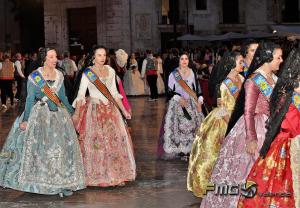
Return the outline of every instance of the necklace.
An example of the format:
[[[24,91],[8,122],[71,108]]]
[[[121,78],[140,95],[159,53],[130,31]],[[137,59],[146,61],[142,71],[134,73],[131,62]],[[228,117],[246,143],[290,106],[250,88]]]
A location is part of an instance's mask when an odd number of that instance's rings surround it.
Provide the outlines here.
[[[51,74],[52,76],[53,70],[49,69],[47,70],[45,66],[43,69],[43,72],[44,76],[49,77],[50,77]]]
[[[180,68],[180,71],[182,75],[186,75],[188,72],[188,70],[184,68]]]

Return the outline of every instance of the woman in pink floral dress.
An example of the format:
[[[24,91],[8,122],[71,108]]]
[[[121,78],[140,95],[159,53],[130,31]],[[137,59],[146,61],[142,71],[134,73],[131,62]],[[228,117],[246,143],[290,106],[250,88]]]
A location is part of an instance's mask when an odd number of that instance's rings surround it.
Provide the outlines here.
[[[122,103],[122,97],[118,92],[116,86],[116,77],[114,69],[107,65],[104,65],[106,58],[106,49],[101,46],[96,46],[92,52],[88,56],[85,66],[87,66],[83,72],[77,96],[72,105],[77,108],[76,109],[73,119],[80,136],[79,140],[81,148],[85,170],[86,182],[86,186],[99,186],[103,187],[119,185],[123,185],[127,181],[131,181],[135,180],[136,174],[136,167],[131,138],[121,114],[127,119],[131,118],[130,113],[125,108]],[[89,97],[85,97],[88,88],[89,93]]]

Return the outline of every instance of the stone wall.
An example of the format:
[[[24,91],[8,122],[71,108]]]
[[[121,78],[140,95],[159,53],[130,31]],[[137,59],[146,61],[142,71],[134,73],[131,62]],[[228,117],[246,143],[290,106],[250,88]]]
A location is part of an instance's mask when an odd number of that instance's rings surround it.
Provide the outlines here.
[[[271,20],[268,21],[268,18],[267,1],[257,0],[250,0],[252,1],[247,1],[245,2],[246,10],[245,14],[246,14],[246,27],[248,31],[254,30],[267,31],[268,29],[268,25],[273,22],[269,21]]]
[[[57,49],[60,53],[66,50],[69,50],[68,41],[68,36],[67,13],[67,9],[73,8],[96,7],[96,0],[44,0],[44,15],[45,37],[45,45],[53,47]]]
[[[159,51],[161,44],[161,37],[160,21],[162,4],[160,0],[152,0],[150,1],[142,0],[53,0],[44,0],[45,26],[45,41],[46,45],[56,47],[59,51],[68,50],[68,32],[66,12],[68,8],[96,7],[97,11],[97,37],[98,43],[110,48],[122,48],[129,52],[137,50],[144,50],[149,48],[155,51]],[[196,34],[218,34],[222,32],[219,27],[222,15],[222,0],[208,0],[208,9],[204,11],[196,11],[196,0],[187,0],[189,13],[189,25],[193,25]],[[246,1],[240,0],[240,17],[244,23],[242,27],[247,30],[257,30],[268,31],[268,24],[272,24],[270,17],[268,6],[272,0],[260,1],[262,0],[252,0]],[[185,0],[180,0],[180,15],[184,20],[180,23],[183,28],[180,32],[185,33],[186,17],[186,11]],[[164,27],[172,32],[172,25]]]
[[[11,12],[12,8],[13,5],[7,0],[1,0],[0,3],[0,32],[0,52],[9,48],[15,51],[20,49],[20,29],[19,22],[15,20],[15,14]]]
[[[189,12],[189,25],[194,25],[194,29],[195,33],[200,34],[214,34],[216,33],[218,29],[219,19],[220,10],[219,9],[219,0],[208,0],[207,3],[207,10],[202,11],[196,10],[196,1],[194,0],[188,0]],[[181,8],[185,8],[182,4]]]

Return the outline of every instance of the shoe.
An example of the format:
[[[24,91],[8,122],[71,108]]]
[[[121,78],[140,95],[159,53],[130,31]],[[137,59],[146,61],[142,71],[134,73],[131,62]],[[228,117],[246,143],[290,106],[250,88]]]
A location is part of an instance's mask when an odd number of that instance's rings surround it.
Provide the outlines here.
[[[148,101],[151,102],[155,101],[155,99],[149,98]]]
[[[73,191],[69,190],[63,190],[63,191],[59,193],[59,195],[62,199],[64,196],[72,196],[73,195]]]
[[[73,195],[73,191],[69,190],[63,190],[63,195],[66,196],[72,196]]]

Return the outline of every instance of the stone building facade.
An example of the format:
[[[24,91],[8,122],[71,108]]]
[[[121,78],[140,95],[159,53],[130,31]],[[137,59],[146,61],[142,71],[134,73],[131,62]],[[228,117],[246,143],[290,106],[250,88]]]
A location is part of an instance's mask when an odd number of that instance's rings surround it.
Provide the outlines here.
[[[0,0],[0,32],[0,51],[6,50],[12,48],[18,48],[21,43],[20,38],[20,28],[19,23],[15,18],[15,14],[11,12],[14,6],[10,1],[6,0],[2,0],[1,2]]]
[[[174,35],[175,30],[179,36],[186,33],[203,34],[219,34],[231,31],[237,32],[258,31],[270,31],[270,26],[276,24],[280,24],[288,22],[299,23],[300,19],[297,15],[300,7],[299,0],[250,0],[246,1],[242,0],[44,0],[45,45],[56,47],[60,51],[69,50],[72,45],[81,44],[85,39],[93,36],[96,42],[109,48],[122,48],[127,51],[144,50],[149,48],[155,51],[168,46],[168,44]],[[80,32],[75,32],[70,35],[70,23],[68,18],[72,18],[69,14],[69,9],[74,9],[75,14],[79,8],[95,8],[95,18],[95,29],[93,33],[84,37],[78,37]],[[295,17],[293,20],[286,18],[288,12],[295,7],[296,4]],[[83,21],[91,15],[83,15]],[[80,23],[84,27],[89,24]],[[76,43],[72,42],[73,37]],[[88,23],[93,20],[87,20]]]

